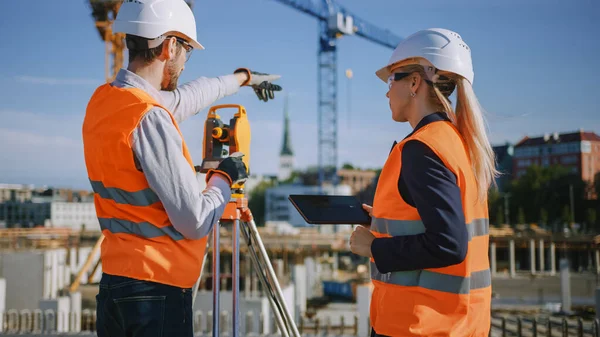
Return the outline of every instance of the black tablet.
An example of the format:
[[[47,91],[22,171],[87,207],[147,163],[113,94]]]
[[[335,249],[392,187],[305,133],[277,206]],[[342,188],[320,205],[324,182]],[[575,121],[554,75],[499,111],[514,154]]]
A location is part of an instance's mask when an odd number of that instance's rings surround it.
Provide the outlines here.
[[[371,219],[368,213],[363,208],[359,200],[354,196],[320,195],[289,195],[288,198],[307,223],[312,224],[318,224],[322,225],[329,224],[333,225],[340,224],[359,224],[370,225]]]

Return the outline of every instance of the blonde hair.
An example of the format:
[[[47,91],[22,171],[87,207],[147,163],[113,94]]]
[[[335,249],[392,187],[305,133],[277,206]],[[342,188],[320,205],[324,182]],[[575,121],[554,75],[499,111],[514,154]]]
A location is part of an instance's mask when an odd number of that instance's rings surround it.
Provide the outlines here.
[[[500,174],[496,168],[495,155],[489,141],[482,109],[470,83],[461,76],[440,72],[439,74],[451,79],[452,83],[445,82],[440,86],[445,86],[441,91],[439,83],[429,87],[429,102],[436,110],[446,112],[449,118],[456,127],[464,140],[478,189],[478,200],[484,200],[491,185],[495,185],[495,178]],[[428,78],[423,67],[415,64],[402,67],[403,72],[419,72],[425,81]],[[448,97],[452,92],[456,84],[456,110],[453,111],[451,103]]]

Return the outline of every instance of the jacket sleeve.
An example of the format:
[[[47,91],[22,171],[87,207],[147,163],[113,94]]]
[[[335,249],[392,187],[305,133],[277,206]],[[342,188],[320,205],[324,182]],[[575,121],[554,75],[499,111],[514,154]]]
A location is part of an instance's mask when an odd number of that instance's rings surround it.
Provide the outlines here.
[[[402,167],[400,177],[405,183],[412,198],[425,227],[425,233],[413,235],[374,239],[371,248],[372,254],[378,270],[382,273],[444,267],[460,263],[465,259],[468,243],[468,234],[462,204],[460,190],[456,183],[456,177],[442,162],[432,150],[420,141],[412,140],[405,144],[402,153]]]
[[[239,83],[234,74],[213,78],[201,77],[186,83],[180,86],[173,91],[161,91],[162,101],[166,108],[172,112],[177,122],[180,123],[189,117],[194,115],[218,100],[238,92],[240,87]]]
[[[202,191],[195,173],[191,168],[183,154],[182,145],[182,139],[172,122],[167,112],[161,108],[153,108],[144,117],[132,135],[132,145],[135,156],[151,188],[157,195],[163,204],[171,222],[175,229],[188,239],[199,239],[209,234],[215,223],[219,220],[230,197],[230,187],[227,181],[218,175],[213,175],[207,185],[206,189]]]

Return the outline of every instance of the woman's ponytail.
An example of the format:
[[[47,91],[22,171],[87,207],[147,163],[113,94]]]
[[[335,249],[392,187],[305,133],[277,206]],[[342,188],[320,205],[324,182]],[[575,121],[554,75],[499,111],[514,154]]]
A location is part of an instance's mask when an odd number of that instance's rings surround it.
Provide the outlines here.
[[[457,128],[465,141],[478,188],[478,195],[480,200],[484,200],[492,183],[495,184],[495,179],[499,173],[496,168],[495,157],[494,153],[487,136],[485,122],[482,109],[470,83],[465,79],[460,77],[456,80],[457,100],[455,114]]]

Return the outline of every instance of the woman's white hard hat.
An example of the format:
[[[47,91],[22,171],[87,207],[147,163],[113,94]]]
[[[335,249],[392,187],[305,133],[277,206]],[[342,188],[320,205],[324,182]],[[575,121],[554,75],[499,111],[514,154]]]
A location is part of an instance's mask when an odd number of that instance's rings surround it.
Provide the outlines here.
[[[197,40],[196,23],[192,10],[184,0],[125,0],[120,7],[116,18],[112,26],[113,33],[124,33],[150,39],[154,39],[160,37],[169,32],[174,32],[179,34],[174,34],[186,39],[195,49],[205,49]]]
[[[392,70],[400,66],[412,64],[419,64],[432,66],[439,70],[460,75],[473,84],[474,74],[471,56],[471,50],[458,33],[446,29],[436,28],[432,28],[416,32],[400,42],[394,51],[387,65],[376,72],[376,74],[382,81],[387,82]]]

